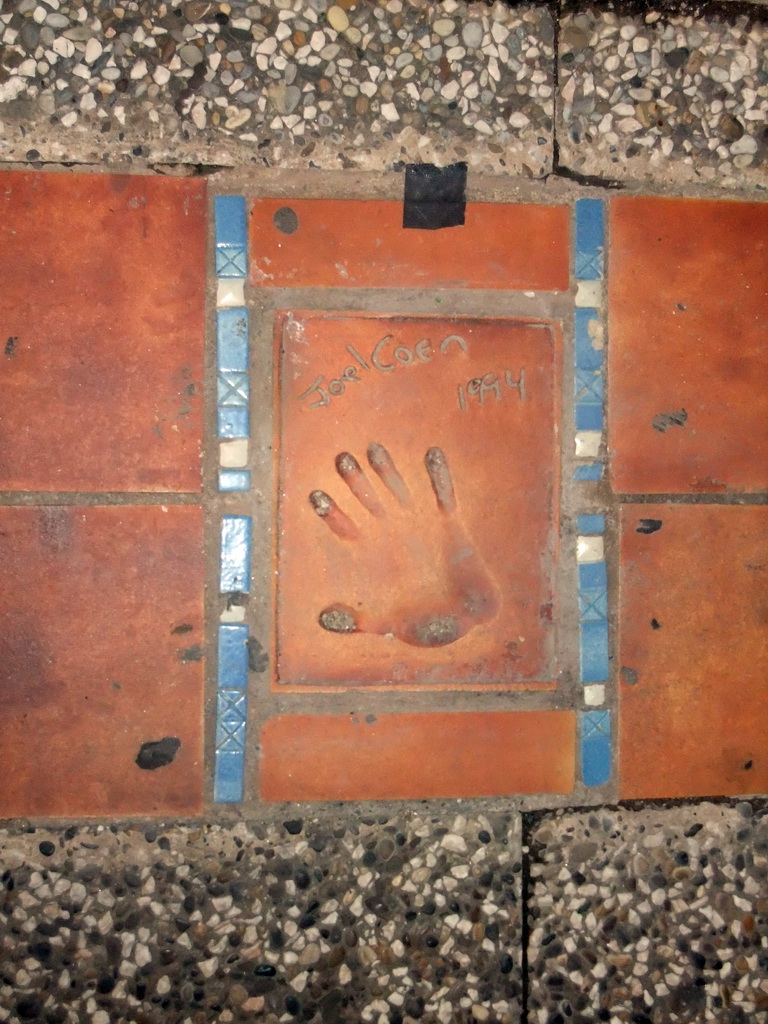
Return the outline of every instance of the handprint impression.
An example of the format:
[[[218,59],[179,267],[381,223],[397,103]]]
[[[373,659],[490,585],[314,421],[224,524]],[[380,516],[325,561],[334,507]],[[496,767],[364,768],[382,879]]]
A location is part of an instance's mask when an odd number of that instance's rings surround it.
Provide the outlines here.
[[[403,606],[391,608],[385,616],[367,614],[364,608],[356,610],[346,604],[335,603],[321,610],[317,621],[324,630],[339,634],[364,633],[393,636],[410,645],[423,648],[441,647],[454,643],[479,624],[493,619],[499,610],[498,592],[480,558],[471,545],[457,516],[455,492],[444,452],[437,446],[427,451],[424,461],[437,504],[437,512],[420,519],[440,531],[443,556],[444,582],[439,593],[408,600]],[[413,510],[413,499],[389,452],[380,444],[373,443],[368,446],[367,459],[372,470],[387,489],[389,501],[382,499],[354,456],[347,452],[340,453],[335,460],[337,472],[367,514],[383,528],[401,510]],[[315,490],[309,496],[311,507],[337,537],[351,545],[350,554],[354,555],[354,544],[367,543],[362,534],[367,532],[341,510],[332,497],[322,490]],[[418,559],[420,549],[413,531],[414,516],[409,527],[407,517],[398,516],[404,533],[395,544],[412,559]]]

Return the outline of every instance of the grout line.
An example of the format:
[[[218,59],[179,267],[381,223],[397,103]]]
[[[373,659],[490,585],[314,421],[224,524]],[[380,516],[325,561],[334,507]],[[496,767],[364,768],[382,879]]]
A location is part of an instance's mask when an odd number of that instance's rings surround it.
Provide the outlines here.
[[[763,505],[768,504],[768,492],[756,492],[752,493],[713,493],[703,494],[699,493],[691,494],[672,493],[664,494],[615,494],[616,499],[622,504],[665,504],[712,505],[732,505],[736,506],[751,505]]]
[[[184,492],[47,492],[25,491],[0,491],[0,506],[15,506],[40,505],[48,506],[67,505],[81,506],[112,505],[201,505],[204,496],[202,491],[198,493]]]

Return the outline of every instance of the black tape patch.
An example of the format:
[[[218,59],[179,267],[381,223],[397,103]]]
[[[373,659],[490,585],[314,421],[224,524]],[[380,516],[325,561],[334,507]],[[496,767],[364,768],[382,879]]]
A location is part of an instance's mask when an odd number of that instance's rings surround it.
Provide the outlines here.
[[[403,215],[403,228],[433,230],[464,225],[465,221],[467,165],[464,161],[440,168],[432,164],[406,164]]]

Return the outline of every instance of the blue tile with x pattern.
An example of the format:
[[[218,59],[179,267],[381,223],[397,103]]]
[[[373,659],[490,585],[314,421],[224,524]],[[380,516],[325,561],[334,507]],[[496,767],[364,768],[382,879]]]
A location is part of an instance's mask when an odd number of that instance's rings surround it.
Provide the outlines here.
[[[602,278],[604,267],[604,204],[602,200],[594,199],[579,199],[575,205],[575,234],[574,267],[575,277],[580,280],[598,280]]]
[[[605,784],[610,779],[611,759],[611,712],[606,710],[582,712],[580,716],[581,761],[583,783],[590,787]]]

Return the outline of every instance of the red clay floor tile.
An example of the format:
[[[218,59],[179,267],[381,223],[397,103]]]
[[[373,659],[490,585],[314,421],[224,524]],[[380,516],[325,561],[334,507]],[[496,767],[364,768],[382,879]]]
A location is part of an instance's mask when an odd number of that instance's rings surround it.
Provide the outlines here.
[[[204,182],[136,176],[0,172],[0,262],[3,268],[0,313],[4,333],[0,340],[0,488],[46,491],[199,491],[201,486],[202,372],[206,215]]]
[[[559,402],[560,337],[556,325],[508,320],[448,319],[294,312],[278,321],[276,342],[282,355],[279,389],[280,430],[277,565],[277,680],[288,685],[554,686],[553,607],[559,461],[556,442]]]
[[[768,315],[768,204],[682,199],[626,197],[610,202],[609,312],[609,437],[613,486],[618,493],[682,493],[768,490],[768,363],[764,330]]]
[[[768,507],[661,504],[633,504],[622,508],[620,640],[620,796],[625,799],[732,795],[768,792],[768,726],[766,626],[768,619]]]
[[[202,715],[203,705],[202,636],[203,596],[202,511],[195,507],[36,507],[0,507],[0,727],[0,817],[190,814],[201,810],[203,783]]]
[[[303,715],[278,717],[267,722],[261,733],[260,787],[262,798],[268,801],[456,798],[531,793],[570,793],[574,783],[575,747],[575,714],[569,711],[391,714],[377,715]]]
[[[250,223],[251,283],[271,287],[314,287],[530,289],[566,291],[569,286],[569,207],[527,204],[468,203],[465,225],[437,230],[403,229],[403,203],[394,201],[295,199],[259,199],[253,203]]]

